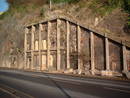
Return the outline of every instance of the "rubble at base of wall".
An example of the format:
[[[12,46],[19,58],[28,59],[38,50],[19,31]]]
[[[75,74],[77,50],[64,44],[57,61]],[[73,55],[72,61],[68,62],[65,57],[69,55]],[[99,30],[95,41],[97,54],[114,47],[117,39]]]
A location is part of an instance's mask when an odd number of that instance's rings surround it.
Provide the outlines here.
[[[71,69],[67,69],[69,70],[65,70],[64,73],[66,74],[71,73],[72,74],[85,75],[91,75],[91,71],[87,70],[89,71],[84,70],[80,70],[76,69],[78,70]]]
[[[119,72],[111,71],[105,71],[107,70],[103,71],[105,70],[101,71],[101,75],[104,76],[112,76],[110,77],[117,76],[121,76],[119,77],[123,76],[123,74]]]
[[[130,72],[125,72],[127,78],[130,79]]]
[[[84,75],[91,75],[91,71],[89,70],[77,70],[77,73],[75,74]]]
[[[69,73],[73,73],[75,71],[71,68],[64,71],[65,74]]]

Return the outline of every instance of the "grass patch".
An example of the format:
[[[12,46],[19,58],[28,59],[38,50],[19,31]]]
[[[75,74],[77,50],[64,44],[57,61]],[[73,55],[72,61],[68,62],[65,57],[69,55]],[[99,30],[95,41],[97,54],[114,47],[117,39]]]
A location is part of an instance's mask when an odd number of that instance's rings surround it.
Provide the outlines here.
[[[79,1],[81,0],[52,0],[53,3],[74,3]]]
[[[104,16],[110,13],[116,8],[121,7],[121,2],[113,2],[113,0],[92,0],[92,1],[89,6],[90,10],[91,8],[92,10],[95,14],[99,14],[100,16]],[[116,1],[117,0],[115,0],[115,1]],[[119,1],[120,1],[121,0],[119,0]]]

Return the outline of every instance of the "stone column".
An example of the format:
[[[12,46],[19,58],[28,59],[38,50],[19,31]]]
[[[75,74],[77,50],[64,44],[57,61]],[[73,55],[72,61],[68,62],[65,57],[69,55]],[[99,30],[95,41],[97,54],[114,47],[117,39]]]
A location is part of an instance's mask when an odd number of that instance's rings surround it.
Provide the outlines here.
[[[36,27],[32,26],[31,35],[32,39],[31,40],[31,64],[30,68],[32,71],[34,64],[34,36],[35,28]]]
[[[126,51],[126,46],[122,45],[123,58],[123,72],[128,72],[127,63],[126,54],[127,56]]]
[[[94,36],[93,32],[90,32],[90,41],[91,53],[91,70],[93,76],[95,74],[95,70],[94,57]]]
[[[110,67],[109,54],[109,42],[107,36],[106,38],[106,33],[105,35],[105,50],[106,58],[105,56],[106,62],[106,70],[109,71],[110,71]]]
[[[42,43],[41,34],[43,27],[42,29],[42,24],[39,24],[39,62],[40,70],[43,70],[42,61],[42,57],[41,53]]]
[[[70,25],[68,21],[66,22],[67,26],[67,57],[66,55],[67,59],[66,57],[67,63],[67,69],[71,68],[70,67],[70,53],[69,55],[70,51],[69,53],[70,43],[69,39],[70,33]]]
[[[81,47],[80,43],[81,39],[81,30],[79,24],[77,27],[77,32],[78,44],[78,69],[79,71],[82,70],[81,67],[81,62],[80,57]]]
[[[27,38],[28,28],[25,28],[25,32],[24,41],[24,63],[23,68],[26,69],[27,67]]]
[[[57,19],[57,70],[60,70],[61,59],[60,50],[60,26],[61,22],[60,19]]]
[[[50,37],[49,39],[50,35],[51,28],[51,24],[52,23],[48,22],[47,33],[47,67],[45,68],[49,69],[49,64],[50,52]]]

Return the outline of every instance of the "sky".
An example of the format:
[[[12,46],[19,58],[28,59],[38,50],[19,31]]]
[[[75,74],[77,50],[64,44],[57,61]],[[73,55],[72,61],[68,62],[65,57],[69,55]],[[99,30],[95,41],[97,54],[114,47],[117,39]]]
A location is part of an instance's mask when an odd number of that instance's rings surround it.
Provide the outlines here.
[[[9,5],[6,0],[0,0],[0,12],[4,12],[8,10],[9,6]]]

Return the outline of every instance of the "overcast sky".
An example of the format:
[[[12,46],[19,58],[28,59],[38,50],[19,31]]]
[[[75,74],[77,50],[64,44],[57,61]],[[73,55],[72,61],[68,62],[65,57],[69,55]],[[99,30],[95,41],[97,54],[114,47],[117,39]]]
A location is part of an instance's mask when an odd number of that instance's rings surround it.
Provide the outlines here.
[[[4,12],[8,10],[9,6],[9,5],[6,0],[0,0],[0,12]]]

